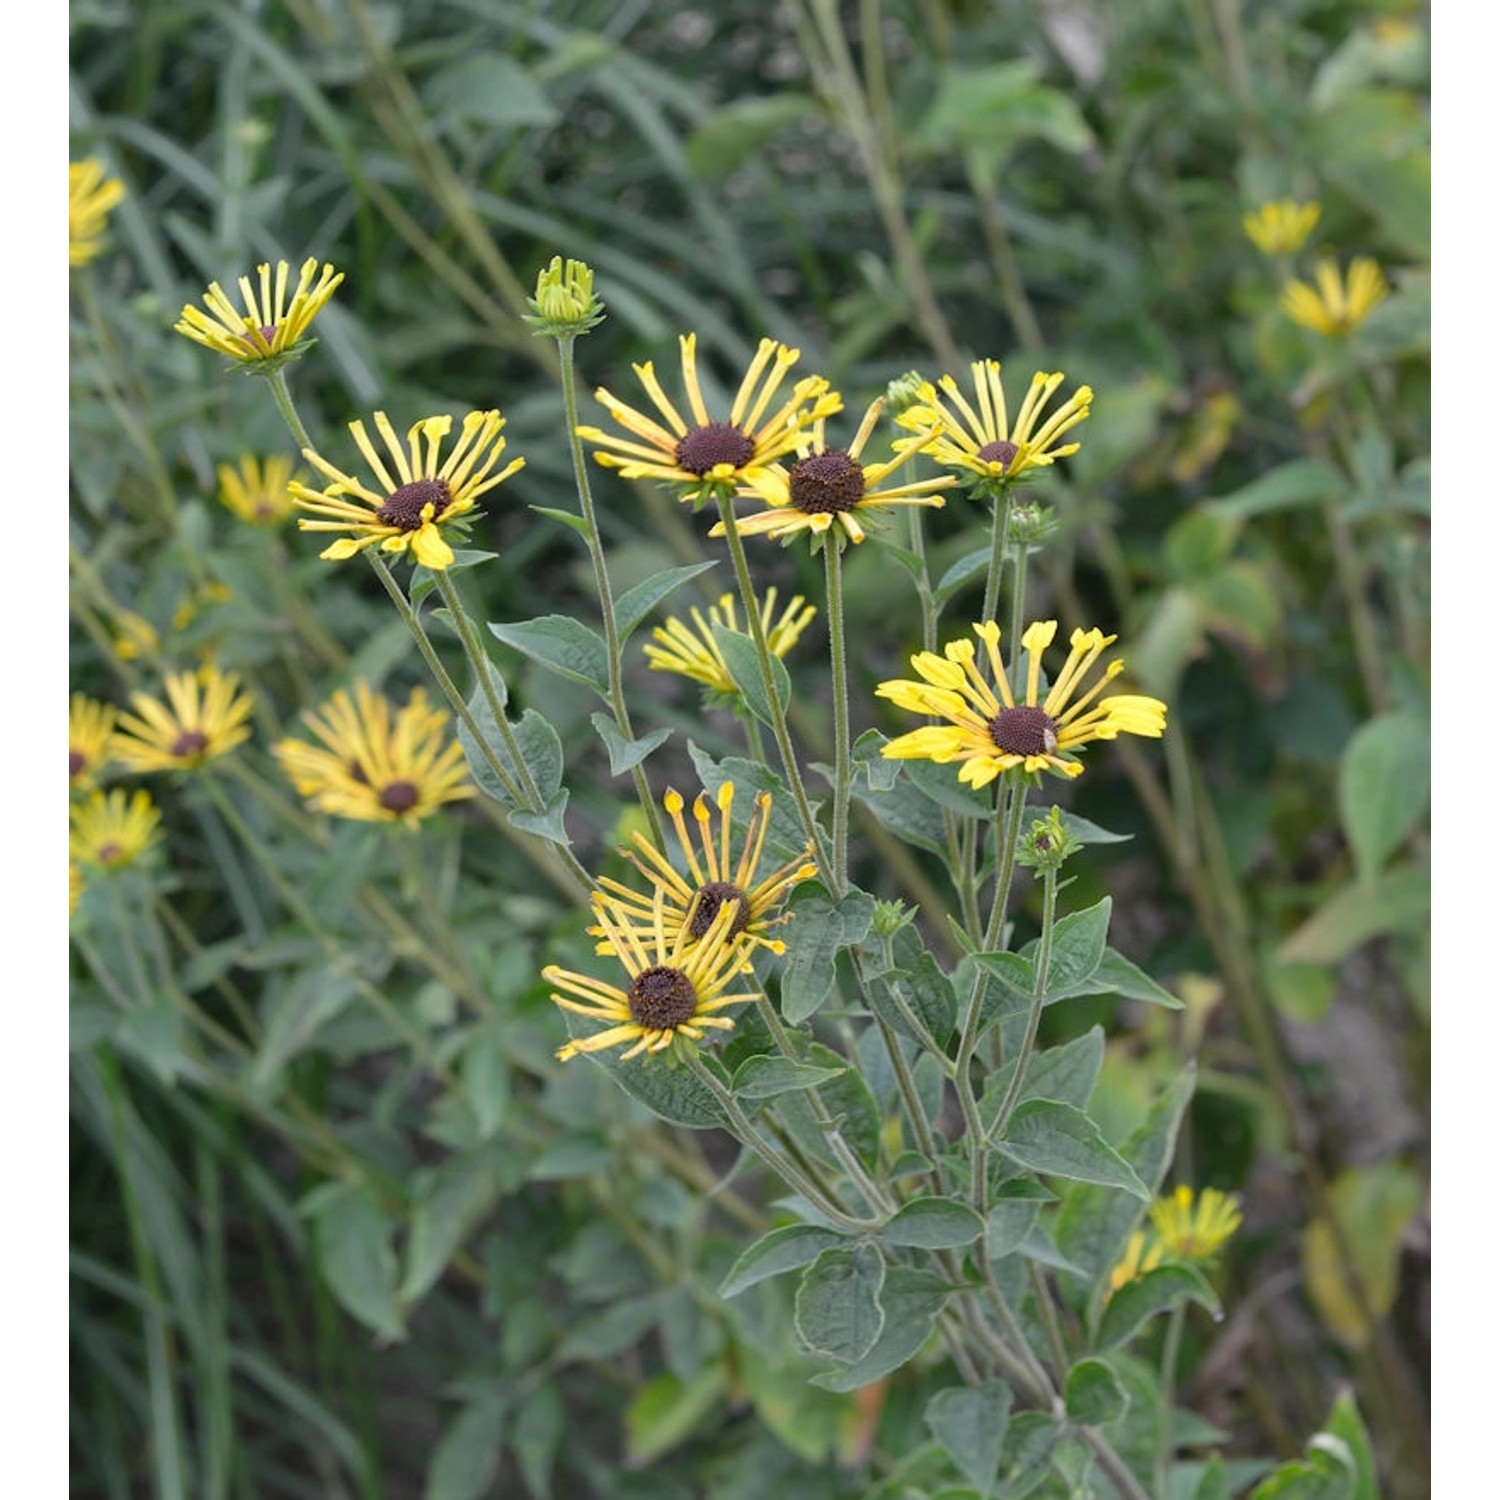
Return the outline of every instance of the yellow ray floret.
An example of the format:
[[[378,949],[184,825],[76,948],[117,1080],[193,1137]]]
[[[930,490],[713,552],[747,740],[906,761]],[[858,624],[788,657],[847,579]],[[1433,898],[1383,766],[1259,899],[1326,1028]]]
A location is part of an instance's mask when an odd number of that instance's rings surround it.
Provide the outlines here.
[[[153,846],[159,835],[160,814],[146,791],[139,789],[128,795],[124,789],[117,788],[110,791],[95,790],[84,800],[73,803],[70,809],[69,857],[80,864],[112,871],[122,869],[131,864]]]
[[[73,694],[70,700],[69,715],[69,745],[70,789],[88,789],[94,786],[98,771],[110,760],[112,753],[116,710],[112,705],[93,700],[82,694]]]
[[[652,670],[670,672],[690,678],[721,693],[734,694],[737,690],[714,633],[716,627],[742,635],[732,594],[724,593],[705,615],[695,606],[690,611],[691,626],[675,615],[651,631],[656,644],[647,644],[642,648]],[[777,588],[769,587],[761,603],[760,614],[768,648],[774,656],[784,659],[816,613],[816,607],[806,603],[801,595],[794,596],[778,618],[776,614]]]
[[[1285,256],[1295,254],[1303,245],[1320,217],[1321,207],[1317,201],[1301,203],[1291,199],[1263,203],[1256,211],[1245,213],[1242,222],[1245,233],[1262,253],[1268,256]]]
[[[227,753],[250,736],[246,723],[253,709],[253,700],[241,690],[238,676],[209,663],[196,670],[168,675],[164,683],[166,703],[139,691],[131,696],[134,714],[121,714],[113,746],[114,757],[130,771],[145,772],[194,769]]]
[[[1316,286],[1294,279],[1284,288],[1280,301],[1281,308],[1294,322],[1327,337],[1343,337],[1358,328],[1378,304],[1388,296],[1390,290],[1375,260],[1361,256],[1351,262],[1346,281],[1341,275],[1336,261],[1329,256],[1319,260],[1315,275]]]
[[[118,180],[106,177],[104,164],[95,157],[69,164],[69,262],[71,266],[82,266],[93,260],[101,249],[110,211],[124,198],[125,189]]]
[[[305,476],[302,471],[294,472],[293,460],[284,455],[271,455],[263,459],[245,453],[235,465],[220,464],[217,469],[219,484],[218,496],[222,504],[240,519],[255,525],[276,525],[290,515],[293,509],[293,499],[289,486],[294,479],[300,482]]]
[[[319,272],[317,258],[309,258],[301,267],[296,287],[289,299],[290,265],[284,261],[258,266],[256,283],[244,275],[238,281],[243,307],[237,308],[217,282],[211,284],[203,300],[208,312],[187,304],[173,330],[240,363],[251,363],[289,352],[299,343],[344,277],[328,263]]]
[[[1203,1189],[1196,1197],[1189,1186],[1179,1185],[1171,1196],[1157,1200],[1150,1209],[1151,1222],[1167,1253],[1179,1259],[1197,1262],[1211,1262],[1242,1223],[1242,1214],[1235,1198],[1211,1187]]]

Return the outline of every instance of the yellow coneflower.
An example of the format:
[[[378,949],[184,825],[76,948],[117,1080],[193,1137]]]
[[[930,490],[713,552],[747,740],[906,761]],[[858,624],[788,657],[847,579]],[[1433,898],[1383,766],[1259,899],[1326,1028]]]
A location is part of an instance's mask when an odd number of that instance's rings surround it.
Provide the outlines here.
[[[313,807],[336,817],[415,826],[444,803],[474,796],[460,745],[448,735],[449,714],[430,706],[424,689],[414,688],[405,707],[399,709],[363,681],[355,683],[353,696],[338,690],[319,711],[304,711],[302,718],[324,748],[290,737],[273,745],[273,754],[299,793]]]
[[[331,264],[325,264],[319,274],[317,258],[309,258],[301,267],[298,282],[288,302],[290,267],[286,261],[277,262],[274,271],[268,262],[257,267],[258,286],[246,275],[237,279],[244,310],[237,309],[218,283],[211,283],[203,301],[209,313],[187,304],[173,330],[239,363],[254,363],[289,354],[300,344],[309,327],[344,278]]]
[[[1345,282],[1333,257],[1323,257],[1316,268],[1316,287],[1298,280],[1290,281],[1281,294],[1280,307],[1297,324],[1327,337],[1340,337],[1353,332],[1389,293],[1390,289],[1375,261],[1367,257],[1358,257],[1351,262]]]
[[[94,259],[101,249],[109,213],[124,197],[125,189],[118,180],[106,177],[105,165],[95,157],[69,164],[69,261],[71,266],[82,266]]]
[[[976,404],[967,401],[953,377],[945,374],[938,383],[943,396],[928,382],[922,386],[919,399],[897,415],[898,426],[921,435],[937,425],[937,436],[906,439],[897,444],[904,456],[921,451],[941,465],[966,470],[982,482],[1014,481],[1033,468],[1044,467],[1079,450],[1077,442],[1059,446],[1057,440],[1089,416],[1094,391],[1083,385],[1043,422],[1042,412],[1065,378],[1063,372],[1036,373],[1013,423],[1009,419],[999,360],[987,359],[970,365]]]
[[[94,700],[82,694],[73,694],[70,700],[69,717],[69,763],[71,788],[88,789],[94,785],[96,773],[111,757],[116,711],[112,705]]]
[[[824,420],[820,418],[797,442],[799,457],[790,469],[777,462],[748,477],[744,489],[764,501],[768,508],[736,522],[739,532],[788,540],[803,531],[821,537],[835,527],[853,543],[862,543],[866,534],[857,513],[878,511],[892,506],[942,506],[945,498],[936,492],[959,482],[950,474],[883,487],[883,483],[910,455],[905,449],[885,462],[862,466],[859,460],[887,402],[883,396],[870,405],[848,449],[827,449]],[[712,526],[709,536],[725,535],[722,521]],[[940,429],[934,425],[922,441],[932,440]]]
[[[604,895],[596,895],[593,910],[599,928],[606,936],[605,948],[619,960],[630,980],[627,988],[552,965],[542,971],[543,980],[564,992],[550,996],[563,1010],[614,1024],[601,1031],[566,1043],[556,1054],[560,1061],[633,1042],[622,1061],[644,1052],[657,1053],[669,1048],[679,1036],[699,1043],[709,1029],[730,1030],[735,1022],[717,1012],[756,999],[758,989],[727,993],[737,977],[751,971],[746,943],[730,934],[737,914],[735,903],[724,903],[700,938],[692,939],[685,924],[669,938],[664,913],[664,893],[658,889],[650,930],[640,932],[617,904]]]
[[[1104,1296],[1106,1302],[1123,1287],[1161,1265],[1163,1260],[1163,1248],[1159,1243],[1149,1242],[1146,1232],[1138,1229],[1132,1232],[1120,1259],[1112,1269],[1107,1282]]]
[[[114,620],[116,634],[112,644],[116,656],[123,661],[131,661],[156,655],[159,651],[160,641],[158,633],[150,621],[139,615],[128,611],[121,611]]]
[[[683,819],[684,798],[669,788],[662,803],[674,827],[688,875],[681,874],[662,849],[638,829],[632,836],[632,847],[620,851],[653,886],[651,894],[643,894],[607,877],[598,881],[621,921],[662,928],[668,942],[675,942],[684,931],[689,942],[704,938],[724,906],[733,902],[736,909],[729,935],[777,953],[785,952],[785,944],[768,933],[788,918],[772,914],[791,887],[817,873],[808,851],[757,878],[773,803],[769,792],[757,794],[737,861],[733,853],[731,817],[735,788],[726,780],[712,803],[701,793],[691,809],[697,828],[697,851]],[[600,953],[609,951],[608,935],[601,928],[590,928],[591,935],[601,938]],[[718,813],[718,830],[713,829],[715,805]]]
[[[349,532],[319,554],[325,560],[342,561],[373,545],[395,554],[410,552],[416,561],[436,571],[446,568],[456,556],[442,532],[450,525],[462,535],[474,512],[477,499],[525,466],[519,457],[494,473],[506,447],[505,420],[496,409],[466,414],[457,442],[440,464],[441,448],[452,427],[452,417],[443,415],[421,419],[408,430],[405,447],[384,412],[374,412],[373,422],[391,457],[393,475],[358,419],[348,427],[375,480],[375,489],[338,469],[310,448],[302,456],[331,482],[321,492],[294,481],[288,486],[297,506],[320,519],[298,518],[300,530]]]
[[[294,508],[289,486],[294,479],[301,480],[304,476],[301,470],[294,473],[293,460],[285,455],[270,455],[263,460],[253,455],[241,455],[237,465],[219,464],[217,471],[219,483],[218,498],[223,505],[242,520],[257,525],[275,525],[286,519]]]
[[[238,676],[209,663],[196,670],[167,675],[165,682],[166,703],[139,691],[131,697],[134,714],[121,714],[114,742],[114,757],[130,771],[147,772],[195,769],[227,753],[250,736],[246,723],[253,709],[252,699],[241,690]]]
[[[1263,203],[1258,209],[1243,216],[1242,223],[1245,233],[1262,253],[1268,256],[1288,256],[1296,253],[1303,245],[1320,217],[1321,205],[1315,201],[1304,203],[1291,199]]]
[[[642,648],[652,670],[672,672],[692,679],[727,696],[738,692],[714,634],[716,628],[746,634],[739,626],[733,595],[726,593],[707,610],[707,617],[695,606],[690,610],[691,626],[675,615],[651,631],[657,645],[647,644]],[[762,598],[760,613],[769,652],[778,658],[785,658],[816,613],[816,608],[796,594],[777,619],[776,614],[777,588],[769,587]]]
[[[696,367],[696,333],[680,335],[682,381],[692,422],[686,420],[661,387],[651,362],[632,366],[666,426],[599,387],[594,395],[629,437],[591,426],[578,426],[577,435],[596,446],[596,462],[619,471],[625,479],[654,479],[682,486],[683,499],[701,500],[750,481],[772,461],[795,448],[799,436],[816,420],[839,412],[843,401],[822,376],[805,377],[794,384],[787,400],[771,411],[771,403],[801,352],[768,338],[762,339],[725,418],[717,419],[708,412]]]
[[[928,759],[940,764],[961,762],[958,779],[978,789],[1014,767],[1029,773],[1044,769],[1073,778],[1084,769],[1070,754],[1091,741],[1114,739],[1120,732],[1159,738],[1165,729],[1166,705],[1151,697],[1120,694],[1099,698],[1104,688],[1125,667],[1121,659],[1112,660],[1086,691],[1079,691],[1105,649],[1118,638],[1095,629],[1071,633],[1071,653],[1044,700],[1039,701],[1041,658],[1057,631],[1057,621],[1034,622],[1023,634],[1021,644],[1028,654],[1024,696],[1013,695],[999,651],[1000,628],[993,620],[972,625],[985,647],[993,686],[976,667],[974,643],[961,639],[946,643],[943,656],[924,650],[910,659],[921,680],[898,679],[880,683],[875,692],[907,711],[948,720],[947,725],[929,725],[889,741],[881,753],[891,759]]]
[[[71,807],[69,850],[71,859],[81,864],[115,871],[130,865],[152,847],[158,836],[160,814],[146,790],[139,789],[128,795],[124,789],[117,788],[108,792],[97,790]]]
[[[1178,1259],[1201,1263],[1211,1262],[1240,1226],[1243,1216],[1235,1199],[1214,1188],[1205,1188],[1196,1196],[1187,1185],[1179,1185],[1170,1197],[1158,1199],[1150,1209],[1151,1222],[1166,1252]]]

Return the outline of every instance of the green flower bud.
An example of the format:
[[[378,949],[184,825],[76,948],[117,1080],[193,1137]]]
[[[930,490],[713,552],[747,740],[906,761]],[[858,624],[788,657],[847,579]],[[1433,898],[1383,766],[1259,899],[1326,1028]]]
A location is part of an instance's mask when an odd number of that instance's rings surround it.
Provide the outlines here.
[[[932,387],[917,371],[911,370],[889,381],[886,395],[889,413],[893,418],[913,406],[921,403],[930,398]]]
[[[1016,859],[1020,864],[1037,870],[1060,869],[1064,862],[1083,845],[1067,831],[1062,822],[1060,808],[1054,805],[1046,818],[1036,820],[1018,842]]]
[[[891,936],[912,920],[915,914],[915,908],[907,909],[900,900],[876,901],[871,930],[874,935],[881,938]]]
[[[532,327],[537,336],[571,337],[597,326],[605,318],[604,305],[593,293],[593,271],[586,263],[556,256],[538,275],[535,294],[529,301],[535,315],[522,315],[523,321]]]

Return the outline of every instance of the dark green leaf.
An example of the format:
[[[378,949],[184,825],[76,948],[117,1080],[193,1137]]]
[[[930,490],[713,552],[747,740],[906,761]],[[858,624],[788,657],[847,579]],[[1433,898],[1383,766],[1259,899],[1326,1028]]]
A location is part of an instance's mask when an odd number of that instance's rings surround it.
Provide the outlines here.
[[[1360,727],[1351,738],[1340,762],[1338,788],[1340,815],[1361,882],[1373,881],[1391,853],[1395,851],[1426,810],[1430,789],[1430,726],[1424,717],[1407,710],[1380,715]]]
[[[860,942],[867,934],[874,912],[874,899],[862,891],[851,890],[836,904],[821,886],[808,882],[793,893],[787,908],[794,918],[787,929],[788,956],[781,983],[782,1010],[787,1022],[797,1025],[811,1017],[826,1000],[835,980],[835,961],[839,950]]]
[[[538,514],[555,520],[567,526],[583,537],[588,538],[590,534],[590,529],[586,520],[581,515],[564,510],[532,505],[527,508]]]
[[[768,1055],[759,1055],[749,1058],[736,1069],[731,1087],[737,1097],[755,1100],[767,1099],[784,1093],[808,1089],[838,1076],[847,1069],[843,1064],[837,1067],[819,1066],[795,1062],[788,1058]]]
[[[516,805],[486,753],[490,751],[514,784],[519,782],[517,761],[496,724],[485,696],[477,691],[469,701],[470,710],[483,737],[485,749],[476,740],[463,720],[458,721],[456,730],[470,773],[481,790],[509,809]],[[560,788],[563,765],[562,746],[555,730],[536,710],[527,708],[519,721],[511,726],[512,736],[519,750],[519,763],[527,767],[544,797],[552,799]]]
[[[525,621],[508,623],[490,622],[488,628],[501,642],[564,677],[592,688],[602,697],[607,697],[609,678],[608,656],[604,640],[592,629],[570,616],[548,615]]]
[[[552,1493],[552,1473],[565,1428],[565,1416],[560,1395],[554,1381],[538,1385],[529,1393],[517,1411],[511,1428],[510,1441],[527,1488],[535,1500],[548,1500]]]
[[[1095,1358],[1087,1358],[1076,1363],[1067,1375],[1064,1394],[1069,1419],[1082,1426],[1100,1426],[1118,1419],[1124,1414],[1129,1404],[1129,1398],[1110,1367],[1105,1361]]]
[[[749,95],[734,99],[704,117],[686,143],[687,160],[694,172],[709,179],[724,177],[754,156],[771,138],[785,128],[820,113],[818,102],[808,94],[787,90],[764,95]]]
[[[670,727],[658,728],[637,739],[626,739],[611,716],[601,712],[593,712],[589,718],[608,749],[611,776],[621,776],[641,763],[674,732]]]
[[[857,1362],[874,1347],[886,1318],[878,1298],[886,1277],[886,1265],[877,1246],[864,1244],[852,1249],[839,1247],[823,1251],[803,1275],[795,1298],[794,1313],[798,1333],[808,1349],[829,1355],[847,1364]]]
[[[812,1376],[812,1384],[828,1391],[850,1392],[888,1375],[911,1359],[926,1341],[934,1321],[951,1289],[930,1272],[897,1265],[888,1270],[880,1298],[885,1317],[880,1336],[864,1357],[848,1367]]]
[[[1206,502],[1209,508],[1227,518],[1242,519],[1284,509],[1312,505],[1339,498],[1348,492],[1348,481],[1335,467],[1321,460],[1299,459],[1281,465],[1229,495]]]
[[[630,636],[646,616],[684,583],[718,565],[714,560],[673,568],[647,579],[624,592],[615,602],[615,610],[618,638],[622,649]]]
[[[894,990],[905,1008],[912,1013],[939,1047],[945,1046],[955,1027],[957,1004],[951,980],[939,967],[915,930],[909,925],[897,931],[891,942],[891,954],[895,967],[878,976],[870,988],[872,1006],[885,1022],[901,1035],[919,1042],[923,1040],[907,1020],[901,1006],[892,1001],[885,991]]]
[[[973,1209],[956,1200],[929,1196],[911,1200],[902,1207],[881,1230],[881,1237],[890,1244],[925,1249],[942,1249],[957,1248],[970,1244],[984,1232],[985,1223]]]
[[[736,805],[736,812],[743,808],[748,817],[748,803],[743,794],[749,790],[769,792],[773,796],[772,813],[766,841],[767,851],[780,861],[806,855],[808,837],[799,817],[792,794],[784,782],[766,766],[740,757],[726,757],[718,763],[690,739],[688,749],[696,772],[706,792],[713,797],[726,781],[733,783],[741,795]],[[814,801],[812,808],[815,815],[819,805]]]
[[[941,609],[957,590],[969,582],[982,578],[987,573],[992,547],[988,544],[964,555],[946,570],[933,588],[933,602]]]
[[[1018,1104],[997,1147],[1005,1156],[1036,1172],[1125,1189],[1144,1201],[1152,1195],[1129,1164],[1106,1141],[1090,1117],[1071,1106],[1037,1098]]]
[[[1016,1250],[1023,1242],[1035,1223],[1044,1202],[1055,1201],[1055,1195],[1029,1178],[1014,1178],[1000,1185],[986,1221],[986,1252],[992,1260],[1000,1259]]]
[[[437,580],[434,574],[424,566],[418,565],[413,568],[408,594],[410,602],[414,608],[420,605],[423,599],[437,587]],[[454,559],[445,569],[449,574],[478,565],[498,557],[497,553],[475,549],[461,549],[454,550]]]
[[[464,1408],[445,1430],[436,1447],[428,1467],[422,1500],[479,1500],[489,1492],[497,1472],[502,1448],[506,1398],[497,1393],[479,1398]]]
[[[1014,1395],[1008,1384],[994,1378],[977,1387],[950,1387],[936,1393],[929,1401],[923,1418],[928,1428],[976,1490],[986,1499],[993,1492]]]
[[[483,1219],[498,1199],[501,1189],[493,1148],[483,1147],[456,1157],[418,1178],[413,1197],[412,1227],[407,1252],[405,1273],[399,1295],[404,1303],[421,1297],[438,1279],[467,1234]]]
[[[392,1245],[394,1222],[366,1190],[348,1183],[331,1183],[309,1196],[305,1206],[313,1221],[313,1242],[320,1272],[337,1300],[353,1317],[393,1342],[405,1338],[404,1323],[396,1295],[397,1260]]]
[[[1075,993],[1094,976],[1103,958],[1113,902],[1107,895],[1092,907],[1069,914],[1056,922],[1053,929],[1053,943],[1046,981],[1046,995],[1050,1000],[1069,992]],[[1023,949],[1023,953],[1034,966],[1041,946],[1038,940]]]
[[[1105,1352],[1127,1343],[1147,1320],[1188,1300],[1196,1302],[1207,1309],[1217,1318],[1222,1314],[1217,1297],[1199,1272],[1187,1264],[1166,1264],[1151,1270],[1116,1290],[1104,1308],[1094,1347]]]
[[[521,830],[560,845],[567,846],[571,844],[564,822],[564,816],[570,794],[567,788],[561,788],[552,795],[543,812],[535,813],[518,808],[512,808],[507,817],[511,824]]]
[[[841,1244],[841,1236],[833,1231],[812,1225],[794,1224],[772,1231],[758,1240],[742,1253],[718,1289],[718,1296],[727,1299],[766,1279],[810,1264],[822,1251]]]
[[[731,678],[751,712],[766,725],[773,725],[773,710],[762,679],[759,657],[754,641],[748,636],[721,626],[714,626],[713,634]],[[775,688],[783,712],[790,698],[790,679],[784,664],[776,656],[769,656],[768,660]]]

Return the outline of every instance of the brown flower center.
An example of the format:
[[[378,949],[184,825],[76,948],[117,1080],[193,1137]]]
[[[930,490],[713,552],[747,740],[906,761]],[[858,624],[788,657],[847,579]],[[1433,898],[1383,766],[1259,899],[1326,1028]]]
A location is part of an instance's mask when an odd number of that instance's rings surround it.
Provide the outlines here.
[[[439,478],[423,478],[402,486],[392,493],[376,513],[376,519],[381,523],[404,532],[416,531],[422,524],[422,512],[429,503],[433,506],[433,519],[441,517],[452,501],[451,491],[446,481]]]
[[[75,778],[86,769],[89,763],[88,757],[82,752],[75,750],[69,750],[69,768],[70,780]]]
[[[188,759],[201,753],[209,743],[208,736],[201,731],[191,730],[181,733],[170,747],[170,754],[179,759]]]
[[[107,866],[113,864],[123,853],[122,845],[111,841],[100,846],[96,852],[99,862]]]
[[[1036,756],[1053,753],[1057,747],[1056,721],[1040,707],[1019,706],[1003,709],[988,722],[990,738],[1002,752],[1021,756]]]
[[[638,1025],[653,1030],[672,1029],[690,1019],[697,1010],[697,996],[692,982],[682,970],[668,966],[656,966],[642,971],[633,979],[627,997],[632,1018]]]
[[[675,456],[678,466],[687,472],[702,477],[718,465],[726,464],[736,469],[742,468],[754,455],[754,442],[731,423],[712,423],[688,430],[676,443]]]
[[[736,885],[726,882],[709,882],[699,887],[697,893],[698,903],[688,927],[692,938],[700,939],[707,933],[726,901],[734,901],[739,904],[726,935],[733,937],[744,931],[750,919],[749,902],[745,892]]]
[[[398,780],[390,783],[381,790],[378,800],[382,808],[397,814],[407,811],[417,803],[419,796],[418,788],[409,781]]]
[[[834,450],[801,458],[790,471],[788,487],[791,504],[805,514],[839,514],[851,511],[864,496],[866,489],[863,469],[843,450]]]
[[[982,446],[979,450],[977,456],[981,461],[1000,464],[1007,472],[1019,452],[1017,445],[1004,440],[998,440]]]

